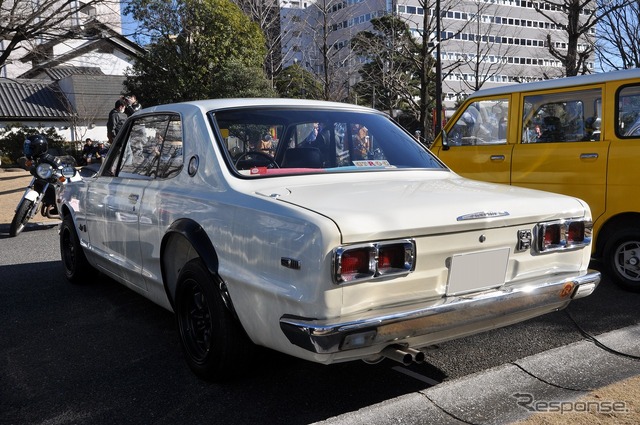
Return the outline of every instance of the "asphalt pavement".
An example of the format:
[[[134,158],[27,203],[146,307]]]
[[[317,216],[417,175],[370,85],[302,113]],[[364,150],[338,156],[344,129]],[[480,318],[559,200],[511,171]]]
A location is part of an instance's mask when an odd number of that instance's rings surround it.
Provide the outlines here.
[[[0,220],[0,283],[6,318],[12,322],[3,334],[11,335],[24,323],[29,328],[21,339],[0,337],[7,343],[20,341],[21,348],[4,346],[0,366],[12,379],[0,377],[0,383],[18,382],[17,370],[27,371],[39,383],[38,372],[60,377],[55,386],[26,384],[17,391],[0,384],[0,407],[10,397],[9,408],[18,420],[9,419],[0,412],[0,423],[86,423],[81,415],[67,421],[63,416],[53,416],[54,404],[67,399],[63,392],[73,393],[72,384],[91,392],[96,373],[116,387],[89,398],[98,405],[105,423],[117,412],[130,415],[136,411],[137,417],[126,416],[131,423],[160,414],[164,409],[159,405],[149,413],[138,408],[134,397],[177,404],[167,407],[163,422],[157,416],[153,423],[168,423],[169,418],[182,418],[185,423],[203,423],[213,421],[212,412],[227,412],[227,406],[211,407],[213,394],[228,399],[250,392],[256,397],[271,398],[256,387],[264,384],[287,387],[273,394],[277,400],[289,393],[292,400],[304,400],[304,392],[315,395],[316,404],[333,404],[324,417],[313,403],[303,406],[308,416],[291,414],[279,418],[281,423],[362,424],[510,424],[526,419],[530,423],[562,423],[567,413],[584,407],[580,400],[590,395],[601,415],[583,415],[581,423],[640,423],[640,323],[635,306],[640,300],[639,294],[629,293],[610,287],[580,301],[574,307],[538,320],[443,345],[430,360],[450,377],[441,382],[436,375],[426,376],[424,368],[390,367],[394,371],[425,384],[409,385],[402,389],[384,388],[384,382],[400,383],[384,368],[357,363],[326,369],[299,361],[273,374],[292,374],[282,384],[272,383],[270,374],[247,380],[236,388],[209,386],[197,382],[183,366],[175,345],[148,356],[158,361],[153,372],[130,369],[127,362],[118,365],[119,359],[126,359],[127,349],[141,350],[168,343],[175,337],[170,315],[141,300],[125,289],[106,283],[78,290],[59,283],[59,255],[55,241],[55,221],[36,220],[17,238],[7,239],[8,222],[28,176],[18,172],[0,174],[0,210],[7,209],[6,219]],[[54,373],[44,359],[58,356],[61,351],[76,362],[88,357],[71,344],[86,344],[89,348],[109,345],[110,338],[142,338],[150,329],[158,334],[143,343],[133,339],[108,356],[101,354],[103,363],[111,365],[111,375],[126,367],[115,379],[92,366],[76,367],[80,376],[64,378],[64,369]],[[158,373],[153,382],[178,382],[190,394],[201,394],[204,398],[193,402],[213,411],[188,418],[192,411],[178,399],[167,398],[155,394],[140,395],[135,388],[152,390],[153,384],[134,381],[150,373]],[[504,336],[511,343],[514,353],[496,353],[500,345],[484,344],[485,356],[478,356],[469,345],[480,345]],[[344,376],[342,387],[313,391],[304,379],[320,379],[328,374],[327,384]],[[9,283],[5,278],[30,280],[25,276],[41,265],[49,272],[35,285]],[[570,338],[566,345],[530,352],[556,336]],[[47,305],[60,306],[58,314],[84,317],[82,321],[67,322],[42,308]],[[25,342],[33,339],[45,344],[28,359],[17,354],[28,352]],[[114,311],[124,310],[128,319],[141,328],[134,333],[126,322],[113,320]],[[36,316],[50,316],[51,326],[41,327],[21,319],[33,321]],[[113,294],[111,303],[85,295],[83,291]],[[52,333],[65,335],[60,348],[49,345]],[[41,411],[45,422],[25,422],[21,419],[33,417],[36,409]],[[351,411],[340,398],[350,394],[356,401]],[[495,360],[487,367],[471,364],[481,358]],[[29,239],[39,240],[41,248],[52,247],[40,254]],[[378,393],[367,402],[367,395],[355,395],[368,390]],[[90,326],[94,331],[84,336],[75,333]],[[112,394],[120,401],[112,405],[104,398]],[[123,411],[122,400],[131,400],[131,409]],[[265,415],[262,423],[276,423],[275,418]],[[264,399],[257,408],[248,409],[252,415],[263,407]],[[229,423],[237,423],[240,416],[235,414]],[[134,357],[128,361],[138,367],[139,361]],[[148,319],[147,315],[159,320],[160,326]],[[128,375],[134,380],[121,387]],[[613,392],[601,393],[602,388],[614,388]],[[20,398],[25,391],[31,396],[26,400]],[[565,331],[573,326],[575,337]],[[627,396],[624,400],[615,396],[616,392]],[[112,326],[114,336],[105,333]],[[347,369],[355,382],[348,381]],[[136,310],[127,311],[132,302]],[[272,409],[283,408],[277,402]],[[316,399],[327,392],[326,399]]]

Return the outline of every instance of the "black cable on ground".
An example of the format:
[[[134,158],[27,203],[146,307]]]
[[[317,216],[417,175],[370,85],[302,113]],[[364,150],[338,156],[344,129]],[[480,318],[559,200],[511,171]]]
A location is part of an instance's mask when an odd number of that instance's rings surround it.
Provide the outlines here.
[[[421,392],[419,393],[423,396],[437,408],[441,411],[448,416],[452,417],[454,419],[466,424],[471,425],[483,425],[481,424],[473,423],[461,418],[450,412],[445,409],[439,405],[426,394]]]
[[[563,311],[578,330],[581,335],[586,339],[590,341],[600,348],[606,351],[615,355],[621,356],[635,360],[640,360],[640,356],[621,352],[612,348],[607,346],[585,330],[579,325],[569,312],[567,308]]]
[[[521,365],[516,362],[511,362],[509,363],[515,366],[522,371],[533,378],[547,385],[566,390],[571,391],[587,393],[593,389],[572,388],[564,386],[550,382],[537,376],[531,372],[527,370]]]

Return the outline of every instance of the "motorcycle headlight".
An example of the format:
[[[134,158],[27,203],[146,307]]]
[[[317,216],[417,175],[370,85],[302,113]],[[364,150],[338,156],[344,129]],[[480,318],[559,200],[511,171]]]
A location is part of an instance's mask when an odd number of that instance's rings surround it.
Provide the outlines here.
[[[38,165],[36,169],[36,173],[40,179],[46,179],[50,178],[53,173],[53,167],[49,164],[43,163]]]
[[[62,175],[67,178],[69,179],[75,176],[76,172],[76,170],[74,167],[70,166],[64,166],[62,170]]]

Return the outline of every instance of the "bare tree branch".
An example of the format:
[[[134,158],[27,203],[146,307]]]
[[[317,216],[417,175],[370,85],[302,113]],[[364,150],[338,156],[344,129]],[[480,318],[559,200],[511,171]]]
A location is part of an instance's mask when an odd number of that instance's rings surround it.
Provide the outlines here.
[[[98,9],[106,13],[110,11],[119,11],[114,16],[120,17],[119,10],[119,2],[112,0],[88,0],[84,2],[73,0],[46,0],[38,2],[27,0],[1,0],[0,5],[0,38],[3,42],[0,52],[0,68],[10,61],[13,54],[21,50],[30,51],[42,43],[56,38],[64,34],[73,34],[72,30],[77,29],[84,19],[88,19],[91,13]],[[113,25],[120,25],[119,21]]]

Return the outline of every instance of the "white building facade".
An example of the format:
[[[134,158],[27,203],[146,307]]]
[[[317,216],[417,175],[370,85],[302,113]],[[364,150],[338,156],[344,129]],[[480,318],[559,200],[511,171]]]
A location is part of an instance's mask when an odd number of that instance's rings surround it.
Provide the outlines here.
[[[34,67],[38,61],[33,59],[33,53],[39,47],[49,42],[51,38],[62,36],[70,30],[84,27],[85,22],[92,21],[97,21],[117,34],[122,34],[121,0],[102,0],[98,3],[86,3],[78,0],[69,4],[75,12],[57,26],[58,33],[48,34],[47,39],[41,37],[24,41],[18,48],[13,51],[8,60],[0,69],[0,78],[7,78],[14,79],[20,77]],[[45,11],[55,9],[57,2],[50,0],[39,1],[25,0],[10,0],[3,3],[0,9],[2,13],[12,14],[11,18],[18,21],[32,14],[36,17],[40,10]],[[105,58],[95,57],[96,61],[91,61],[81,64],[69,63],[70,66],[99,66],[108,75],[123,75],[123,68],[117,64],[105,63]],[[55,44],[56,51],[49,52],[51,56],[64,56],[67,52],[82,48],[83,40],[75,40],[69,39],[63,44]],[[0,40],[0,51],[4,50],[9,44],[9,40]],[[15,9],[11,6],[16,4],[21,7]],[[25,17],[20,17],[18,13],[24,13]]]
[[[461,98],[477,89],[564,76],[564,65],[552,56],[548,48],[549,41],[561,52],[567,52],[566,31],[535,10],[533,2],[522,0],[443,0],[441,6],[441,57],[443,73],[442,89],[445,105],[451,108]],[[428,3],[428,10],[419,0],[346,0],[327,2],[319,0],[313,5],[306,7],[283,4],[281,15],[283,60],[285,67],[297,62],[316,74],[321,74],[324,66],[320,40],[325,39],[334,62],[342,62],[351,69],[347,73],[352,84],[356,78],[359,59],[349,54],[350,41],[358,32],[371,29],[371,19],[394,13],[407,22],[412,32],[418,36],[422,34],[425,22],[430,22],[428,30],[432,41],[436,39],[434,13],[435,3]],[[554,10],[548,4],[540,3],[540,7],[553,16],[556,22],[564,22],[563,12]],[[584,39],[578,50],[586,48],[590,41]],[[588,71],[594,71],[594,61],[587,63]]]

